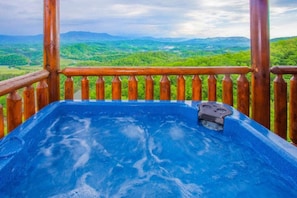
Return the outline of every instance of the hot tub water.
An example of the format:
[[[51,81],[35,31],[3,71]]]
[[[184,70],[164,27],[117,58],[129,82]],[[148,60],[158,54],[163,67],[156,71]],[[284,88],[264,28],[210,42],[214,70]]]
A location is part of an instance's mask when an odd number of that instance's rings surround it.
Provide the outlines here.
[[[296,196],[295,187],[289,188],[291,182],[279,176],[279,172],[270,166],[268,161],[243,144],[236,142],[219,132],[209,130],[188,119],[177,114],[171,114],[143,113],[127,112],[121,113],[117,112],[109,113],[103,112],[101,113],[74,113],[48,119],[41,130],[35,134],[41,133],[37,144],[30,150],[31,156],[23,169],[23,173],[12,179],[8,186],[1,186],[0,195],[7,196],[52,197],[216,197],[222,195],[250,197],[256,196]],[[45,130],[44,134],[39,132]]]

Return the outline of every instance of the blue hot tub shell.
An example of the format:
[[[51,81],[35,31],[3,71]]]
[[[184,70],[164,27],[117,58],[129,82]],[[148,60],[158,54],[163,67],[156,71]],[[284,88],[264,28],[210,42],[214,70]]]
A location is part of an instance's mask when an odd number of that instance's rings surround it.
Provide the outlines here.
[[[199,122],[198,115],[200,102],[173,102],[153,101],[149,102],[145,101],[63,101],[50,104],[17,128],[4,138],[0,140],[0,188],[4,186],[18,175],[18,171],[22,172],[22,166],[27,163],[26,155],[20,153],[30,154],[32,146],[39,143],[35,141],[38,134],[43,132],[35,130],[41,128],[49,116],[58,116],[62,113],[70,113],[74,111],[82,111],[86,112],[99,111],[109,111],[109,109],[117,109],[124,112],[140,106],[145,110],[155,110],[161,113],[165,112],[169,114],[172,112],[180,114],[193,122]],[[239,112],[233,108],[225,105],[229,109],[231,110],[232,114],[224,118],[224,124],[223,131],[219,132],[233,139],[233,140],[248,146],[268,159],[273,167],[283,173],[297,190],[297,148],[279,137],[259,124]],[[13,186],[8,187],[13,189]],[[14,164],[12,170],[12,164]]]

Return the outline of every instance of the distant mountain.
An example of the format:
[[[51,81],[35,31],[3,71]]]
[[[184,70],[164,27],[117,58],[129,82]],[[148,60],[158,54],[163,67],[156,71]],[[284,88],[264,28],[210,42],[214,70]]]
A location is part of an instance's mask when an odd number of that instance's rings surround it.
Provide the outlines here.
[[[294,36],[290,37],[285,37],[275,38],[271,39],[271,42],[276,42],[281,40],[285,40],[297,38],[297,36]]]
[[[95,33],[91,32],[75,31],[70,31],[72,32],[62,33],[60,36],[60,38],[61,42],[66,43],[73,43],[90,42],[109,41],[126,40],[127,38],[119,36],[113,36],[109,34],[105,33]]]
[[[193,46],[199,46],[199,48],[207,50],[226,49],[230,49],[231,51],[236,50],[234,51],[240,50],[244,50],[249,48],[250,46],[250,39],[249,39],[245,37],[215,37],[211,38],[207,38],[201,39],[202,38],[188,40],[183,42],[183,44],[187,44]]]
[[[24,35],[19,36],[9,35],[0,35],[0,44],[41,44],[39,43],[43,42],[43,35],[39,34],[41,35],[36,35],[22,36]]]
[[[231,42],[235,42],[244,43],[250,42],[250,39],[249,39],[245,37],[212,37],[208,38],[203,38],[193,39],[185,41],[185,42],[196,43],[219,43],[223,42],[224,43],[229,42],[227,43]]]
[[[243,37],[223,37],[201,38],[190,39],[180,38],[165,38],[143,37],[131,37],[115,36],[105,33],[100,33],[77,31],[73,31],[69,32],[60,34],[61,44],[90,43],[112,42],[114,46],[119,44],[119,42],[124,43],[127,45],[135,45],[138,47],[144,44],[149,49],[157,48],[162,49],[175,49],[179,48],[192,49],[198,48],[204,50],[222,50],[220,49],[235,51],[248,49],[250,46],[250,39]],[[20,36],[4,35],[0,35],[0,44],[42,44],[43,39],[43,35]],[[276,38],[271,40],[273,42],[287,38]],[[154,44],[153,48],[149,47]]]
[[[121,40],[125,39],[125,38],[118,36],[113,36],[106,33],[96,33],[88,32],[74,31],[70,31],[72,32],[63,33],[60,35],[60,39],[62,43],[71,43],[92,42],[105,41],[112,40]],[[41,34],[39,35],[32,35],[26,36],[20,35],[22,36],[8,35],[0,35],[0,44],[26,44],[39,43],[43,42],[43,35]]]
[[[166,42],[173,42],[196,43],[205,43],[228,42],[239,42],[244,43],[249,42],[249,39],[242,37],[227,37],[201,38],[196,39],[174,38],[165,38],[143,37],[131,37],[115,36],[105,33],[99,33],[79,31],[72,31],[60,34],[60,39],[62,43],[72,43],[91,42],[112,41],[135,40],[147,41]],[[38,43],[42,42],[43,38],[42,34],[38,35],[32,35],[26,36],[22,35],[18,36],[12,35],[0,35],[0,43],[22,43],[20,44],[27,43]]]
[[[88,43],[97,44],[104,43],[104,50],[113,50],[117,49],[121,51],[167,51],[176,52],[185,50],[196,51],[201,51],[218,53],[227,52],[232,52],[249,49],[250,45],[250,39],[243,37],[225,37],[203,38],[190,39],[180,38],[165,38],[143,37],[131,37],[115,36],[105,33],[98,33],[78,31],[70,31],[72,32],[62,33],[60,36],[61,47],[68,45]],[[33,44],[42,45],[43,39],[43,35],[22,36],[0,35],[0,44]]]

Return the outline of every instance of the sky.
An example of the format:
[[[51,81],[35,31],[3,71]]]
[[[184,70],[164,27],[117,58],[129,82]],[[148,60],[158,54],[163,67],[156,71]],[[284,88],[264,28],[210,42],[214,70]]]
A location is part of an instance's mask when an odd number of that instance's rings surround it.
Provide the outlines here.
[[[108,33],[112,35],[127,36],[179,37],[196,38],[238,36],[250,37],[249,12],[249,0],[188,0],[184,1],[180,0],[115,0],[60,0],[60,30],[62,34],[69,31],[85,31],[103,33]],[[43,30],[43,0],[1,0],[0,5],[0,34],[11,35],[31,35],[42,34]],[[293,36],[297,36],[297,0],[270,0],[270,38]]]

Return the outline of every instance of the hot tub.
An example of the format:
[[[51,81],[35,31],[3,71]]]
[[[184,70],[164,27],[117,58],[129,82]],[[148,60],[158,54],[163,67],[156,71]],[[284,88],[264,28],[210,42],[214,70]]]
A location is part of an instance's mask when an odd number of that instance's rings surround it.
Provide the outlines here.
[[[0,141],[0,197],[216,197],[220,196],[231,197],[297,197],[297,149],[271,132],[231,107],[215,103],[186,102],[108,101],[63,101],[50,104],[16,129]],[[207,114],[209,105],[219,105],[214,111],[220,115]],[[201,111],[205,107],[206,114]]]

